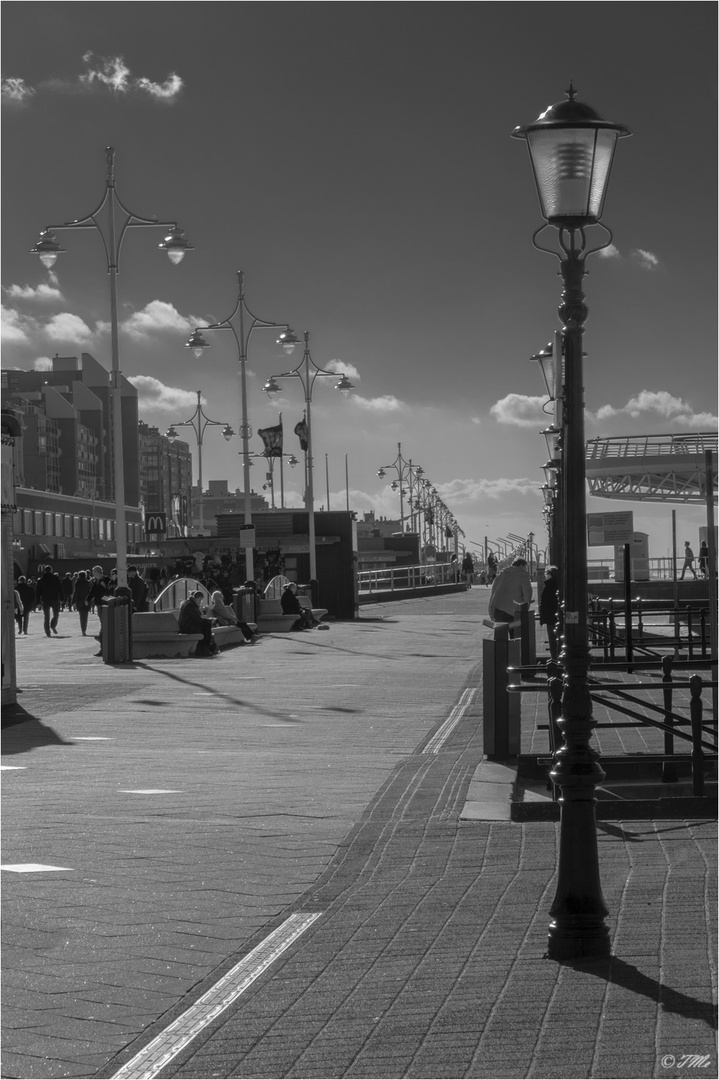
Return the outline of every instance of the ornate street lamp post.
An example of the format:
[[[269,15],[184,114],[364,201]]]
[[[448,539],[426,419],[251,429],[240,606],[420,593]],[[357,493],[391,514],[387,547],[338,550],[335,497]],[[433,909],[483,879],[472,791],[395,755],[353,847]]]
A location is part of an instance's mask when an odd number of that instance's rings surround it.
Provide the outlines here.
[[[237,346],[240,371],[241,406],[241,421],[239,433],[242,443],[244,498],[244,523],[249,526],[252,522],[251,482],[250,478],[251,456],[248,445],[253,431],[248,422],[246,370],[249,341],[255,329],[269,328],[287,330],[285,350],[291,353],[297,340],[287,324],[263,320],[254,315],[246,305],[244,293],[244,272],[237,271],[238,296],[233,310],[226,318],[210,325],[195,328],[186,345],[198,359],[210,345],[202,336],[203,332],[216,331],[230,331]],[[254,548],[250,543],[246,548],[246,575],[249,580],[254,578]],[[237,317],[237,327],[233,323]]]
[[[600,222],[608,179],[617,140],[631,133],[626,127],[605,121],[592,107],[577,101],[571,84],[565,101],[551,106],[533,123],[515,129],[512,135],[527,142],[545,224],[533,235],[534,246],[558,257],[564,286],[560,308],[564,365],[564,390],[562,416],[565,563],[564,568],[564,644],[561,656],[564,687],[560,727],[565,743],[556,755],[551,778],[561,789],[560,841],[557,891],[551,910],[547,955],[556,960],[607,956],[610,952],[610,937],[605,922],[607,911],[601,890],[596,829],[596,785],[605,779],[596,752],[590,745],[594,723],[588,685],[589,666],[583,365],[583,327],[588,313],[583,291],[586,256],[611,242],[597,247],[587,250],[585,229]],[[554,226],[561,253],[539,246],[537,237],[547,227]]]
[[[320,368],[312,359],[309,346],[310,336],[309,332],[305,330],[303,359],[296,368],[276,376],[271,376],[263,388],[271,400],[276,398],[281,388],[275,379],[282,378],[294,378],[299,380],[303,388],[305,405],[306,441],[306,472],[305,503],[308,514],[310,577],[313,582],[317,579],[314,509],[311,407],[314,384],[319,377],[333,377],[338,379],[335,388],[343,397],[347,397],[353,386],[346,374],[340,375],[336,372]],[[289,328],[278,340],[287,353],[297,343],[297,339]]]
[[[199,525],[200,536],[204,534],[203,474],[202,469],[202,451],[204,432],[208,426],[218,426],[223,427],[223,436],[228,442],[233,436],[235,431],[227,424],[209,419],[202,408],[201,397],[201,391],[197,390],[197,408],[190,419],[171,425],[165,435],[171,442],[175,442],[180,436],[175,427],[182,426],[190,426],[194,432],[198,449]]]
[[[54,232],[63,229],[95,229],[99,234],[105,250],[110,286],[111,343],[111,404],[116,546],[118,585],[127,586],[127,544],[122,423],[122,376],[120,368],[117,280],[122,243],[129,228],[159,227],[169,231],[158,247],[165,251],[173,264],[177,264],[192,247],[175,222],[162,222],[154,218],[145,218],[129,210],[121,201],[116,191],[114,167],[115,149],[108,146],[105,151],[107,172],[105,192],[98,206],[86,216],[58,225],[46,225],[31,253],[38,255],[42,262],[49,270],[64,251],[55,240]],[[101,221],[99,216],[104,209],[105,221]]]
[[[387,470],[394,470],[397,477],[390,486],[393,491],[399,490],[400,500],[400,521],[401,531],[404,532],[405,526],[404,497],[408,494],[409,516],[411,530],[415,532],[415,514],[416,510],[414,494],[419,487],[419,482],[423,472],[422,466],[414,466],[411,459],[403,459],[401,448],[401,443],[398,443],[398,455],[392,463],[381,466],[376,475],[381,479],[385,478]]]

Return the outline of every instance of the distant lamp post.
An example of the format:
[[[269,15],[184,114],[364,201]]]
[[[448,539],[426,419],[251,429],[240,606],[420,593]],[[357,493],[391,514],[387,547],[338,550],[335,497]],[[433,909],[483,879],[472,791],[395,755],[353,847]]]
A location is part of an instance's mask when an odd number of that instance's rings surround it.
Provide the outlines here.
[[[127,585],[127,538],[122,427],[122,377],[120,367],[117,280],[122,243],[129,228],[161,227],[170,231],[157,247],[166,252],[172,262],[177,265],[192,248],[175,222],[163,222],[135,214],[122,203],[116,191],[114,167],[115,149],[107,146],[105,153],[106,159],[106,190],[98,206],[86,216],[58,225],[46,226],[31,253],[37,254],[44,266],[50,269],[65,250],[56,241],[53,230],[70,229],[94,229],[100,235],[105,251],[110,282],[112,439],[115,510],[116,556],[119,586]],[[100,214],[105,209],[104,222],[100,220]]]
[[[333,377],[339,380],[334,387],[344,398],[354,387],[346,375],[318,367],[310,355],[310,333],[305,330],[303,358],[296,368],[276,376],[271,376],[263,387],[271,401],[280,393],[281,387],[276,379],[293,378],[299,380],[303,389],[305,405],[306,440],[306,470],[305,503],[308,514],[310,577],[314,582],[317,578],[313,476],[311,404],[314,386],[317,379],[323,377]],[[289,353],[298,340],[289,329],[277,339],[284,351]]]
[[[194,330],[186,345],[198,359],[211,345],[203,336],[203,332],[218,331],[230,331],[236,343],[240,368],[241,420],[239,431],[242,443],[244,498],[244,523],[249,526],[252,522],[252,510],[250,469],[252,464],[249,443],[252,433],[248,420],[246,368],[248,348],[251,336],[256,329],[284,329],[283,349],[287,352],[292,352],[297,341],[287,323],[266,321],[255,316],[246,305],[244,291],[244,272],[237,271],[238,295],[234,308],[228,317],[211,325],[199,327]],[[246,559],[246,575],[248,579],[254,579],[254,548],[248,545],[245,549]],[[228,427],[225,436],[230,439],[234,433]]]
[[[180,437],[175,427],[190,426],[195,434],[198,452],[199,520],[199,533],[204,536],[204,518],[202,456],[202,452],[204,433],[208,426],[218,426],[223,428],[223,435],[228,442],[234,433],[231,427],[227,424],[209,419],[202,408],[201,397],[201,391],[196,391],[197,399],[197,406],[192,416],[188,419],[171,426],[166,433],[166,437],[173,443]]]
[[[393,470],[397,477],[390,485],[391,490],[400,494],[400,531],[405,532],[404,499],[407,494],[410,513],[408,515],[411,530],[416,531],[415,525],[416,501],[415,493],[419,490],[419,481],[423,471],[421,467],[412,465],[412,459],[406,460],[402,454],[401,443],[397,443],[399,453],[393,462],[380,467],[376,475],[382,480],[387,474],[387,470]]]
[[[564,570],[564,645],[561,659],[564,670],[562,717],[558,722],[565,742],[556,755],[551,779],[562,788],[557,892],[550,913],[548,955],[555,960],[607,956],[610,952],[610,937],[605,922],[607,911],[601,890],[596,829],[596,785],[605,778],[596,751],[589,746],[594,726],[588,683],[589,666],[584,413],[583,390],[583,326],[588,313],[583,291],[586,255],[609,244],[610,240],[588,251],[585,230],[600,221],[617,139],[631,134],[626,127],[605,121],[593,108],[576,100],[575,90],[570,83],[566,101],[550,106],[535,122],[515,129],[512,136],[526,140],[545,224],[534,233],[534,246],[558,257],[564,286],[560,311],[564,365],[564,393],[562,416],[565,563]],[[554,225],[561,254],[536,244],[540,232]]]

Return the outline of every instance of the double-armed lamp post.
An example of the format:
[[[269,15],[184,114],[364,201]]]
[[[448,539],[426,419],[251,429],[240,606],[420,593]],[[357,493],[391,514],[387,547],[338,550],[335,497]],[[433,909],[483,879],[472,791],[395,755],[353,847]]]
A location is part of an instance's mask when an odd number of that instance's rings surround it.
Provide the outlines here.
[[[209,325],[195,328],[186,345],[198,359],[211,344],[203,337],[203,332],[220,331],[229,331],[234,338],[237,347],[240,372],[241,414],[240,435],[242,443],[244,500],[244,524],[251,527],[252,521],[251,482],[250,476],[251,458],[249,443],[252,433],[248,418],[246,367],[249,342],[255,329],[284,329],[288,336],[284,346],[286,352],[293,352],[296,340],[288,324],[263,320],[254,315],[246,305],[244,291],[244,275],[242,271],[237,271],[238,296],[233,310],[226,318]],[[254,546],[249,542],[246,547],[246,576],[251,580],[254,576]]]
[[[116,191],[114,166],[115,150],[108,146],[105,151],[106,161],[106,187],[103,197],[96,208],[83,217],[57,225],[46,225],[31,253],[38,255],[42,262],[49,270],[64,251],[55,239],[54,232],[67,229],[93,229],[100,235],[105,251],[110,288],[111,368],[111,407],[116,548],[118,584],[124,587],[127,583],[127,529],[126,524],[122,416],[122,376],[120,366],[118,304],[117,283],[122,245],[128,229],[156,227],[167,230],[167,234],[157,247],[165,251],[173,264],[178,264],[191,247],[177,223],[142,217],[128,209],[121,201]]]
[[[558,881],[549,927],[548,956],[558,960],[609,956],[611,945],[605,921],[607,911],[601,891],[596,826],[596,785],[604,779],[597,752],[590,745],[594,724],[588,684],[589,661],[583,363],[583,327],[588,314],[583,289],[586,255],[608,245],[611,239],[589,250],[585,229],[599,224],[617,139],[631,134],[625,126],[605,121],[593,108],[578,101],[571,84],[565,101],[552,105],[532,123],[515,129],[512,134],[527,143],[545,224],[534,233],[534,246],[558,257],[564,288],[559,309],[564,367],[564,380],[561,429],[565,559],[563,577],[564,622],[562,715],[558,723],[565,743],[556,754],[551,778],[561,788]],[[541,247],[537,242],[540,232],[554,226],[560,251]]]
[[[198,450],[199,526],[200,535],[204,535],[204,516],[202,458],[202,452],[204,433],[208,426],[218,426],[223,428],[223,437],[228,441],[235,435],[231,425],[209,419],[202,408],[201,391],[197,390],[197,406],[192,416],[187,420],[171,425],[165,435],[173,444],[179,437],[176,427],[191,426],[195,435]]]
[[[409,515],[411,528],[415,531],[415,515],[416,511],[414,494],[419,485],[419,481],[423,474],[422,466],[414,466],[411,459],[404,459],[402,455],[401,443],[398,443],[398,455],[392,463],[381,466],[377,473],[378,478],[382,479],[386,476],[387,470],[392,470],[396,473],[397,479],[392,481],[390,486],[393,491],[399,490],[400,502],[400,523],[401,531],[405,531],[404,496],[408,494],[410,511]]]
[[[294,378],[300,381],[304,392],[306,435],[305,446],[306,464],[305,504],[308,514],[310,578],[313,582],[317,580],[313,482],[312,431],[311,406],[313,389],[317,378],[330,377],[338,379],[335,388],[343,397],[347,397],[353,387],[347,375],[321,368],[313,361],[310,351],[310,334],[305,330],[303,358],[296,368],[276,376],[272,375],[263,388],[271,400],[277,397],[281,389],[277,379]],[[288,354],[299,341],[289,327],[277,340]]]

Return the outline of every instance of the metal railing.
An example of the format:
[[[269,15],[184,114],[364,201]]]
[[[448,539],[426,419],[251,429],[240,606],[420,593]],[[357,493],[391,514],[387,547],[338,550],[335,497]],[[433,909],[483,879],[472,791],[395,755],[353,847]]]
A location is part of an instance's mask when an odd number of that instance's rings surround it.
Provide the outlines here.
[[[460,580],[460,568],[457,562],[394,567],[359,572],[357,576],[360,596],[387,591],[397,592],[456,583]]]

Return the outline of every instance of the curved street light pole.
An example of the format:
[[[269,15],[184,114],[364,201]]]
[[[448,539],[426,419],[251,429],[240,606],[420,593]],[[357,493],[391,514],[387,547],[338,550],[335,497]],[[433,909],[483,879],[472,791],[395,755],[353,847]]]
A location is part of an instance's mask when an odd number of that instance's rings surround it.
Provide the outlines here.
[[[308,514],[310,577],[313,582],[317,580],[314,508],[312,430],[311,407],[314,385],[317,379],[323,377],[333,377],[339,380],[335,388],[345,397],[353,387],[346,375],[324,369],[318,366],[311,357],[309,331],[305,331],[303,358],[296,368],[278,375],[272,375],[263,388],[270,399],[275,398],[281,389],[275,379],[294,378],[299,380],[303,388],[305,405],[306,441],[306,473],[305,504]],[[279,342],[286,349],[298,339],[289,331],[280,337]]]
[[[96,208],[83,217],[59,224],[46,226],[31,253],[38,255],[43,264],[50,270],[58,256],[64,252],[55,239],[53,232],[65,229],[93,229],[99,234],[105,250],[110,286],[111,365],[111,404],[117,574],[119,586],[127,586],[127,542],[122,423],[122,375],[120,367],[117,279],[122,244],[128,229],[154,227],[169,229],[168,234],[158,247],[166,252],[173,264],[177,264],[192,247],[185,239],[176,222],[162,221],[137,215],[123,204],[116,191],[114,166],[115,148],[107,147],[105,151],[106,163],[106,186],[104,195]],[[102,210],[106,211],[104,224],[98,218]]]
[[[241,408],[241,422],[239,432],[242,443],[244,500],[244,524],[249,527],[252,523],[252,514],[249,441],[253,433],[248,421],[246,370],[248,347],[253,332],[257,329],[284,329],[291,335],[286,344],[287,351],[292,351],[296,340],[290,330],[288,323],[276,322],[261,319],[252,313],[245,302],[244,287],[244,272],[237,271],[238,296],[233,310],[226,318],[212,324],[195,328],[186,345],[198,358],[210,345],[202,337],[203,332],[227,330],[233,335],[238,351],[238,360],[240,368]],[[246,578],[254,579],[254,544],[248,544],[245,549],[246,557]],[[237,317],[237,329],[233,322]]]
[[[182,426],[190,426],[194,432],[198,449],[199,523],[200,534],[204,534],[203,475],[202,470],[202,451],[204,432],[208,426],[223,426],[223,435],[227,441],[233,437],[234,433],[228,424],[209,419],[202,408],[201,397],[201,390],[196,390],[197,404],[195,412],[188,420],[172,424],[166,433],[166,437],[173,442],[180,437],[174,428]]]

